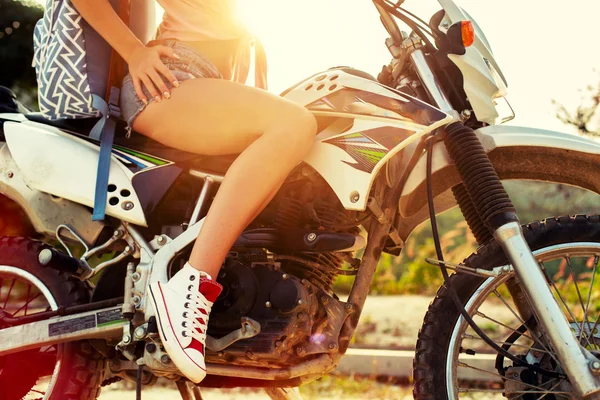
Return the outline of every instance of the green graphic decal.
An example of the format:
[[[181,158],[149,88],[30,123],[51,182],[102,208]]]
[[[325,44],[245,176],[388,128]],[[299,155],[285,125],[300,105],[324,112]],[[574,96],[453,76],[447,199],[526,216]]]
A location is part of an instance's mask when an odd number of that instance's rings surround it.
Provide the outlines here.
[[[375,164],[381,160],[386,154],[386,152],[381,150],[371,149],[357,149],[356,152],[361,155],[365,158],[370,162],[374,164]]]
[[[363,136],[361,132],[356,132],[358,133],[355,133],[344,136],[344,140],[345,139],[362,138]]]
[[[159,166],[167,164],[168,162],[164,160],[160,159],[144,154],[140,153],[136,151],[132,150],[119,146],[113,146],[114,148],[126,153],[134,156]]]
[[[355,161],[354,163],[344,162],[359,170],[369,173],[373,171],[375,167],[385,156],[388,152],[396,147],[415,132],[399,128],[393,127],[379,127],[372,129],[353,133],[324,141],[325,142],[340,148],[349,154]]]

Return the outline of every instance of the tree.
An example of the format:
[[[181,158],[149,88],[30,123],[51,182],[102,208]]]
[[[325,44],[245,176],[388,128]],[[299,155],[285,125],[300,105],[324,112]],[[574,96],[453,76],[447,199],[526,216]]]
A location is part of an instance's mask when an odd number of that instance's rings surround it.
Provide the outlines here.
[[[553,103],[558,106],[558,110],[557,117],[563,122],[574,127],[583,134],[600,137],[600,128],[598,111],[600,104],[600,83],[598,83],[596,87],[589,85],[586,89],[588,98],[579,105],[574,113],[569,112],[563,105],[559,104],[555,101]]]
[[[8,87],[20,93],[34,94],[37,87],[35,72],[31,65],[33,57],[33,33],[36,22],[43,16],[43,8],[35,3],[28,1],[0,0],[0,85]]]

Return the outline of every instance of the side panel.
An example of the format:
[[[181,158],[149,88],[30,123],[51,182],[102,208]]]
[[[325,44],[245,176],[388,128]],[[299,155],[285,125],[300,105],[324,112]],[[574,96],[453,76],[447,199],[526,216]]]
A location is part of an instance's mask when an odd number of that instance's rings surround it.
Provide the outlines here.
[[[93,207],[95,184],[99,153],[99,146],[45,125],[30,122],[24,123],[15,123],[7,122],[5,126],[5,135],[9,149],[27,184],[38,190],[88,206]],[[134,174],[113,154],[111,162],[109,180],[109,190],[105,214],[145,227],[146,221],[142,207],[131,181]]]
[[[304,161],[310,165],[325,179],[335,192],[345,208],[349,210],[364,210],[373,181],[383,166],[396,154],[411,143],[431,131],[451,121],[452,117],[422,101],[381,85],[377,82],[334,69],[317,74],[285,92],[284,97],[306,107],[313,112],[319,122],[320,130],[316,138],[316,142]]]

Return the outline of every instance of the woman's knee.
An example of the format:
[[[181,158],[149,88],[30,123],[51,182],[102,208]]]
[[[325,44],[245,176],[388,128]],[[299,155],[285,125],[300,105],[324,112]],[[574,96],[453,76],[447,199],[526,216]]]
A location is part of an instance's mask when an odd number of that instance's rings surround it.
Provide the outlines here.
[[[272,128],[267,130],[273,135],[277,136],[280,140],[284,141],[287,146],[294,147],[300,152],[307,152],[313,144],[317,129],[317,123],[313,114],[305,108],[294,104],[292,107],[279,113],[277,120]]]

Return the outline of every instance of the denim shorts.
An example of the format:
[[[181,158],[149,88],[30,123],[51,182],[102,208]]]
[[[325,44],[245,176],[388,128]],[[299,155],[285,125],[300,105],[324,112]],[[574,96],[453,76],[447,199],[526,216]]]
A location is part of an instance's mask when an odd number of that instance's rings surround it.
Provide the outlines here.
[[[190,79],[201,78],[215,78],[222,79],[222,76],[217,67],[206,57],[193,47],[184,43],[174,40],[166,40],[159,43],[173,49],[180,59],[161,57],[162,61],[172,72],[176,79],[180,82]],[[122,116],[127,123],[130,130],[134,120],[143,110],[146,106],[138,97],[134,87],[131,75],[129,73],[124,79],[122,84],[120,100]],[[143,91],[149,102],[156,101],[142,84]],[[172,82],[168,82],[163,76],[166,85],[170,91],[173,87]]]

